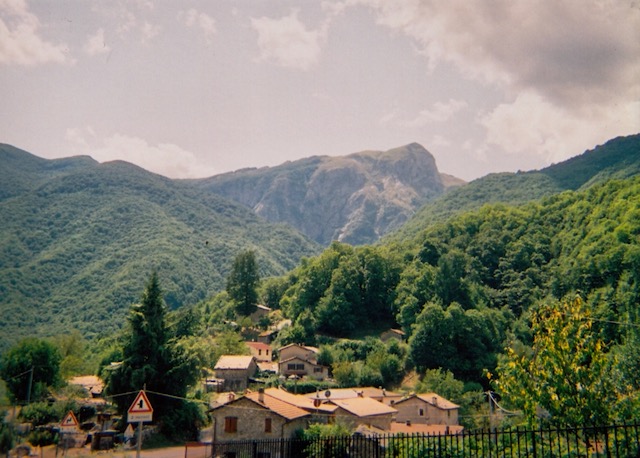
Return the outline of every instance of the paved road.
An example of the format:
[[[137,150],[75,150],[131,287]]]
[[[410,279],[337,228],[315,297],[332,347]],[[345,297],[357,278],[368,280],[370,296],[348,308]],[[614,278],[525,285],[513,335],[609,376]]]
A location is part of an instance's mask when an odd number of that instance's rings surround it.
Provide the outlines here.
[[[148,450],[142,450],[140,456],[143,458],[205,458],[207,453],[211,451],[210,447],[193,447],[177,446]],[[96,451],[91,451],[89,447],[69,449],[65,455],[62,450],[58,450],[57,458],[62,458],[66,457],[73,458],[88,458],[92,457],[99,458],[136,458],[136,450]],[[56,450],[55,446],[49,446],[38,449],[33,449],[31,458],[56,458]]]

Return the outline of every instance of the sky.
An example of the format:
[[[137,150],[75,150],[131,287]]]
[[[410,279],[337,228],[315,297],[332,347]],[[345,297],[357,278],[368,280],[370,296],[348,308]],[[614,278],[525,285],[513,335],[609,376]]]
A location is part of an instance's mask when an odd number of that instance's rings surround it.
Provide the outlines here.
[[[493,172],[539,169],[580,154],[615,137],[640,132],[640,0],[295,0],[152,0],[0,0],[0,141],[48,159],[86,154],[101,162],[122,159],[170,178],[202,178],[247,167],[271,166],[315,155],[345,155],[366,150],[386,150],[417,141],[433,154],[440,171],[469,181]]]

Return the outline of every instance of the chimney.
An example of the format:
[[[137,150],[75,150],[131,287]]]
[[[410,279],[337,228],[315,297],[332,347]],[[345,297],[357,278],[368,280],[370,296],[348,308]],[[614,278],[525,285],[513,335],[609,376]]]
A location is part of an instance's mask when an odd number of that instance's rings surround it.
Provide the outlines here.
[[[264,388],[260,388],[258,391],[258,401],[262,404],[264,404]]]
[[[228,402],[230,402],[234,400],[235,398],[235,394],[233,392],[229,392],[231,393],[228,393]]]

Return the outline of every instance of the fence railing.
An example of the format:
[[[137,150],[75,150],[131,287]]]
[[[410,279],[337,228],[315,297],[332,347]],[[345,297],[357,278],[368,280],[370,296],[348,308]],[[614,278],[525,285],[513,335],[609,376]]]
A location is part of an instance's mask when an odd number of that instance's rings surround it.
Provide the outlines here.
[[[459,434],[441,435],[406,434],[384,435],[356,434],[349,436],[310,440],[294,439],[280,439],[216,442],[212,444],[212,457],[217,458],[373,458],[433,458],[510,457],[559,458],[598,457],[640,458],[640,423],[573,428],[542,428],[538,429],[516,428],[500,430],[489,430],[467,431]]]

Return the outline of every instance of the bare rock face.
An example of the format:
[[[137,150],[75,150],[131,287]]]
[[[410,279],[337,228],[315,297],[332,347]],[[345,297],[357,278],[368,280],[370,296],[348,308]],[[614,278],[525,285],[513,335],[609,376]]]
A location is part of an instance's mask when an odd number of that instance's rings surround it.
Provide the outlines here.
[[[204,188],[250,207],[259,215],[270,221],[286,223],[296,228],[315,241],[327,246],[333,239],[356,245],[375,242],[383,235],[403,224],[421,205],[443,193],[446,187],[431,154],[419,144],[413,143],[405,146],[387,151],[367,151],[340,157],[314,157],[286,163],[276,167],[256,169],[246,169],[201,180],[200,185]]]

